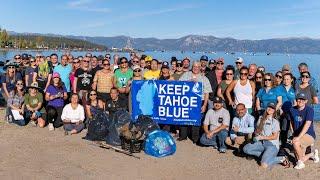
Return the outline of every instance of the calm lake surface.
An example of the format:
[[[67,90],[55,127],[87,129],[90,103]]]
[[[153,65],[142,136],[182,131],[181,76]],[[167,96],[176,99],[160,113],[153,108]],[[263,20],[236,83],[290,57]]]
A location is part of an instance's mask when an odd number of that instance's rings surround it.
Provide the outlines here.
[[[215,59],[222,56],[225,60],[225,66],[228,64],[234,65],[234,62],[237,57],[243,57],[245,64],[255,63],[259,66],[264,66],[267,72],[271,72],[274,73],[282,68],[283,64],[288,64],[291,66],[293,74],[298,77],[298,63],[304,62],[308,64],[311,75],[317,79],[319,85],[320,69],[320,54],[282,54],[276,53],[268,55],[265,53],[247,53],[237,52],[233,54],[227,54],[224,52],[209,53],[199,52],[184,52],[176,51],[154,52],[148,51],[140,53],[153,56],[152,57],[162,61],[170,61],[172,56],[176,56],[179,60],[185,57],[189,57],[193,60],[197,60],[203,55],[207,55],[211,59]],[[55,53],[61,55],[66,51],[54,51],[50,50],[46,51],[31,51],[9,50],[7,51],[0,51],[0,60],[4,61],[8,59],[12,60],[15,54],[19,54],[26,53],[34,55],[37,53],[41,53],[41,54],[46,56]],[[315,115],[317,120],[320,120],[320,105],[317,105],[315,109],[316,111]],[[85,55],[86,51],[75,51],[70,53],[74,56]],[[97,56],[102,54],[103,56],[107,52],[90,52]],[[116,53],[121,56],[129,57],[129,53]],[[111,53],[109,54],[114,55],[115,53]]]

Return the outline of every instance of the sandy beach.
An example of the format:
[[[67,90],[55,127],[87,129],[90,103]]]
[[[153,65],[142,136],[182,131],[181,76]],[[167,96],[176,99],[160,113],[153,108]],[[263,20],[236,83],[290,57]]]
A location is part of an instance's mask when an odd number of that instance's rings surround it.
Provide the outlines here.
[[[212,148],[208,147],[201,147],[193,145],[191,141],[177,142],[177,152],[172,156],[158,159],[146,155],[142,152],[136,155],[141,156],[140,160],[110,150],[104,149],[94,146],[91,142],[81,139],[85,134],[86,130],[77,135],[65,136],[61,129],[57,129],[50,133],[47,128],[42,129],[28,125],[24,127],[19,127],[13,124],[8,124],[3,121],[3,112],[2,112],[0,124],[0,175],[1,179],[110,179],[217,179],[305,179],[320,179],[319,164],[315,164],[311,161],[306,162],[306,168],[302,170],[296,170],[292,168],[286,169],[279,165],[274,167],[270,170],[264,170],[259,168],[255,160],[248,160],[233,155],[232,150],[228,150],[226,154],[221,154]],[[320,124],[316,122],[317,135],[320,136]],[[315,146],[320,147],[318,139]]]

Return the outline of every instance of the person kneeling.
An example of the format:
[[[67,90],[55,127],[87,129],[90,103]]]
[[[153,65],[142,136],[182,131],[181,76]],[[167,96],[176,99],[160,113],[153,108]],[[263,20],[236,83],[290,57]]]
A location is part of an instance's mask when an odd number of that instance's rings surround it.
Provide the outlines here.
[[[74,134],[78,133],[82,131],[84,127],[84,123],[83,122],[85,118],[84,114],[84,110],[83,106],[78,103],[79,102],[79,98],[78,94],[72,94],[71,99],[71,103],[67,104],[63,109],[62,113],[61,118],[64,124],[64,128],[66,135],[70,134]]]
[[[290,165],[286,157],[277,157],[279,149],[279,136],[280,128],[279,121],[273,117],[275,117],[275,113],[276,105],[273,103],[269,103],[266,110],[263,115],[259,118],[255,132],[255,136],[253,139],[254,143],[246,144],[243,149],[244,153],[258,157],[262,156],[261,157],[261,167],[266,168],[270,167],[273,165],[280,163],[287,167]]]
[[[226,152],[226,148],[225,141],[228,134],[228,129],[227,131],[230,121],[230,115],[228,111],[224,108],[223,107],[223,100],[219,97],[215,97],[213,102],[214,104],[214,108],[209,110],[208,111],[205,117],[205,119],[203,123],[204,133],[201,138],[200,141],[203,145],[212,146],[216,149],[220,148],[219,149],[220,154],[221,153],[225,153]],[[218,139],[219,145],[219,147],[217,143],[217,139]],[[210,129],[209,131],[209,127],[210,125]]]
[[[254,132],[254,117],[248,113],[246,108],[244,104],[240,103],[236,106],[236,110],[237,114],[233,119],[232,124],[232,128],[230,132],[230,136],[226,140],[226,144],[237,149],[240,156],[240,150],[246,143],[246,142],[250,141],[252,137],[252,133]]]

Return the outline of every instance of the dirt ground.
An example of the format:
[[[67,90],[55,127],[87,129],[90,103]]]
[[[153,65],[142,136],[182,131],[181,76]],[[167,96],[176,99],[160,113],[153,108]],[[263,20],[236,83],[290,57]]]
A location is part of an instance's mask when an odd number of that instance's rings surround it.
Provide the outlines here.
[[[15,125],[4,122],[2,114],[0,122],[0,179],[92,179],[201,179],[272,179],[276,180],[281,179],[320,179],[320,164],[315,164],[311,161],[307,162],[305,170],[296,170],[292,168],[286,169],[279,165],[274,167],[270,170],[261,170],[255,160],[248,160],[234,156],[229,149],[226,154],[220,154],[212,148],[208,147],[201,147],[193,145],[191,141],[177,142],[177,151],[174,155],[163,158],[156,158],[146,155],[142,152],[136,155],[141,156],[140,160],[110,150],[104,149],[94,146],[91,142],[81,139],[85,135],[85,131],[77,135],[65,136],[62,130],[58,129],[50,133],[47,128],[42,129],[28,125],[24,127],[19,127]],[[320,137],[320,124],[316,123],[317,136]],[[318,139],[315,146],[319,147],[319,140]]]

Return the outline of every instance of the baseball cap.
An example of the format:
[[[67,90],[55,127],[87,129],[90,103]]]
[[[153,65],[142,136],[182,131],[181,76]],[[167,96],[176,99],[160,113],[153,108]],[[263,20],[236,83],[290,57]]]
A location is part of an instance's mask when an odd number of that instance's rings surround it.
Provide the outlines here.
[[[60,78],[60,74],[58,72],[54,72],[52,76],[52,78]]]
[[[180,62],[179,59],[176,64],[177,68],[179,66],[180,67],[184,66],[183,65],[181,60]]]
[[[29,59],[29,55],[24,53],[23,55],[22,53],[21,59],[24,60],[28,60]]]
[[[243,61],[244,61],[242,57],[237,57],[235,62],[238,62],[243,63]]]
[[[152,59],[152,56],[146,56],[145,59],[146,62],[152,61],[153,57]]]
[[[300,99],[307,100],[307,98],[305,94],[303,93],[298,93],[296,97],[296,99]]]
[[[208,57],[205,55],[204,55],[200,57],[200,60],[207,61],[208,61]]]
[[[222,103],[223,101],[224,100],[220,97],[216,96],[215,98],[214,96],[213,103]]]
[[[267,104],[267,107],[269,107],[273,109],[276,109],[276,105],[273,103],[271,102]]]
[[[169,68],[169,63],[166,61],[165,60],[162,64],[161,69],[167,68],[168,70]]]
[[[209,61],[209,64],[215,64],[215,59],[214,61],[213,59]]]
[[[141,67],[137,65],[133,65],[135,66],[132,66],[132,69],[133,71],[137,69],[141,69]]]

